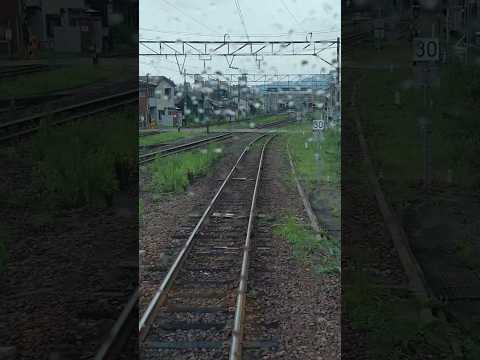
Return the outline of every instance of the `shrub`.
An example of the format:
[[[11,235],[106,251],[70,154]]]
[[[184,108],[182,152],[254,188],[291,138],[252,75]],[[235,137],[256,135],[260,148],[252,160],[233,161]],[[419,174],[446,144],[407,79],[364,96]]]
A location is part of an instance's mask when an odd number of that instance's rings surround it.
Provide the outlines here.
[[[62,207],[77,207],[92,204],[111,204],[114,192],[126,185],[135,171],[137,155],[137,141],[134,117],[129,113],[119,113],[114,115],[99,117],[53,128],[43,124],[33,140],[33,158],[35,162],[36,183],[39,188],[53,204]]]
[[[205,149],[190,151],[168,157],[158,158],[151,164],[152,179],[151,188],[154,192],[161,193],[176,193],[185,191],[192,179],[198,176],[205,175],[209,169],[222,154],[222,149],[215,145],[211,145]]]

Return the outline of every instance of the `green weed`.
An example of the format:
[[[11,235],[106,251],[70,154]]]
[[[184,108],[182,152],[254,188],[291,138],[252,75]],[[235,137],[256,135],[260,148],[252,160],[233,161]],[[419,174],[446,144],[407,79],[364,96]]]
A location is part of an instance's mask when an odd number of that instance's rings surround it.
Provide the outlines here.
[[[193,178],[207,174],[208,170],[223,153],[223,149],[215,145],[211,145],[204,149],[187,152],[167,157],[158,158],[151,164],[150,169],[152,174],[151,189],[154,193],[178,193],[186,190]]]
[[[6,97],[13,97],[26,96],[62,90],[70,88],[84,86],[92,83],[115,78],[123,71],[124,66],[100,65],[77,65],[50,71],[23,75],[11,80],[5,80],[0,83],[0,93]]]
[[[140,198],[139,201],[139,207],[138,205],[139,213],[139,218],[141,221],[144,211],[144,206],[143,199]]]
[[[310,124],[310,129],[303,134],[290,134],[287,139],[288,145],[297,171],[302,181],[308,192],[314,191],[317,187],[319,183],[325,183],[338,184],[340,181],[341,161],[340,154],[340,128],[330,128],[324,131],[323,139],[319,142],[313,137]]]
[[[292,244],[294,256],[303,262],[313,266],[317,272],[323,273],[340,272],[340,243],[329,238],[325,234],[317,235],[300,223],[292,216],[287,216],[282,224],[277,226],[274,230],[274,234],[284,238]]]
[[[137,152],[137,144],[136,137],[131,135],[136,133],[134,113],[124,112],[116,114],[101,116],[54,128],[43,124],[33,140],[33,155],[36,184],[52,205],[66,208],[92,205],[111,204],[114,192],[126,185],[136,170]]]
[[[343,294],[343,303],[342,308],[355,329],[367,330],[368,343],[375,345],[369,347],[369,358],[377,360],[389,359],[400,360],[412,358],[416,353],[431,352],[438,355],[451,354],[450,337],[458,335],[458,331],[447,323],[439,320],[429,321],[422,316],[421,310],[424,306],[413,297],[397,295],[388,289],[377,286],[372,286],[373,281],[361,272],[356,272],[350,286],[345,288]]]

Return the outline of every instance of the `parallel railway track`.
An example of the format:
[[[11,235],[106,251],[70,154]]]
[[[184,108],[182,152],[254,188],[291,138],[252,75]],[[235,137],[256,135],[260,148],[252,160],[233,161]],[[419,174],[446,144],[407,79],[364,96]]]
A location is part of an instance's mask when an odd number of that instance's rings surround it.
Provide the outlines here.
[[[190,150],[203,146],[210,143],[225,140],[232,137],[233,135],[229,133],[214,136],[177,145],[171,146],[167,145],[165,146],[161,146],[161,149],[139,156],[139,165],[144,165],[151,162],[157,158],[164,157]]]
[[[12,78],[23,75],[44,71],[50,70],[50,66],[43,64],[28,64],[26,65],[20,65],[4,66],[0,67],[0,79]]]
[[[233,134],[229,133],[218,135],[177,145],[169,144],[158,144],[158,149],[146,154],[140,155],[139,160],[139,165],[144,165],[151,162],[155,159],[160,157],[164,157],[172,155],[197,148],[213,142],[222,141],[233,137]],[[286,120],[277,121],[256,126],[258,129],[269,128],[280,126],[296,121],[289,119],[284,119]]]
[[[20,138],[20,137],[34,133],[39,130],[41,121],[45,118],[47,126],[57,125],[88,117],[89,116],[119,108],[133,104],[138,103],[138,89],[130,89],[111,95],[105,96],[92,100],[86,101],[72,105],[57,108],[37,114],[10,121],[0,123],[0,142],[4,142]]]
[[[192,358],[199,359],[216,358],[241,359],[242,350],[245,346],[262,348],[272,346],[270,342],[257,341],[253,344],[245,344],[243,340],[243,331],[250,250],[252,250],[251,237],[254,225],[256,202],[260,183],[265,149],[273,136],[261,135],[248,144],[220,186],[183,246],[179,247],[179,253],[142,316],[139,326],[139,336],[144,355],[147,359],[182,358]]]

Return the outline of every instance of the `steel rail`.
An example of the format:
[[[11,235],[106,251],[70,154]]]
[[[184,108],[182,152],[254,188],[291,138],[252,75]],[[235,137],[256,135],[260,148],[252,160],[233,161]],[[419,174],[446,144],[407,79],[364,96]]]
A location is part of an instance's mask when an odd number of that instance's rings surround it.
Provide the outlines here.
[[[70,110],[75,110],[80,108],[86,106],[117,98],[124,96],[133,94],[138,93],[138,89],[133,89],[127,91],[91,100],[76,104],[53,109],[49,111],[34,115],[29,116],[16,120],[0,124],[0,130],[11,126],[16,125],[30,121],[39,119],[55,114],[61,113]]]
[[[94,360],[98,360],[115,359],[121,352],[128,338],[128,334],[135,331],[135,325],[131,323],[133,319],[132,319],[136,314],[134,311],[137,305],[139,297],[139,289],[137,288],[130,297],[120,315],[104,341],[95,355]],[[133,327],[130,330],[129,327]]]
[[[191,248],[195,236],[208,215],[210,211],[230,179],[233,173],[237,168],[240,162],[253,144],[262,138],[266,136],[266,134],[264,134],[251,141],[245,148],[228,174],[225,178],[204,212],[182,248],[154,296],[150,302],[139,323],[139,338],[140,342],[143,342],[147,336],[152,325],[161,307],[167,298],[168,291],[169,291],[182,264],[186,258]]]
[[[47,65],[40,64],[31,65],[15,66],[0,67],[0,78],[3,79],[11,78],[23,75],[39,72],[51,70],[51,68]]]
[[[49,125],[58,125],[63,123],[72,121],[89,116],[102,112],[113,109],[118,107],[127,105],[132,103],[136,103],[138,100],[137,98],[133,98],[102,107],[97,109],[70,116],[66,118],[50,123]],[[35,132],[39,130],[41,126],[35,126],[28,129],[19,131],[0,137],[0,142],[1,142],[15,138]],[[26,123],[30,120],[25,120]],[[2,127],[0,124],[0,130]]]
[[[270,141],[276,136],[274,135],[267,140],[263,146],[259,162],[255,185],[250,210],[246,237],[243,252],[242,264],[235,311],[234,326],[232,332],[232,340],[230,350],[229,360],[241,360],[242,354],[243,332],[244,317],[245,313],[246,296],[248,276],[249,259],[249,255],[251,247],[251,234],[254,226],[255,210],[262,169],[265,150]]]
[[[139,158],[139,165],[143,165],[148,163],[152,161],[157,158],[163,157],[170,156],[177,153],[189,150],[202,146],[209,143],[227,139],[233,136],[231,133],[227,133],[205,139],[195,141],[188,143],[182,144],[164,149],[161,149],[157,151],[142,155]]]
[[[287,124],[291,122],[295,122],[297,120],[293,119],[284,119],[278,121],[267,123],[256,126],[256,128],[260,129],[267,128],[276,127],[282,125]]]

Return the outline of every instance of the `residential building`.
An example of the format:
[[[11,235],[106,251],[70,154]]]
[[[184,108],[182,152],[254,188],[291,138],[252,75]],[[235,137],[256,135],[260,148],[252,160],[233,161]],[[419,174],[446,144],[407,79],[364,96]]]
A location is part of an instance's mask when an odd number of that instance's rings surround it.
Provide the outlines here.
[[[142,122],[142,116],[145,124],[153,123],[159,126],[179,126],[182,124],[183,116],[181,111],[176,105],[176,84],[165,76],[156,76],[148,77],[148,83],[146,76],[140,76],[140,82],[141,96],[142,97],[140,105],[141,109],[140,117],[139,121]]]
[[[35,36],[39,39],[41,48],[51,48],[58,52],[83,53],[102,52],[103,48],[103,44],[104,24],[102,20],[102,11],[92,8],[86,0],[24,0],[24,10],[28,28],[29,35]]]
[[[21,3],[17,0],[2,0],[2,8],[0,12],[0,57],[8,57],[23,51],[26,42],[23,35],[24,31],[22,9]]]

